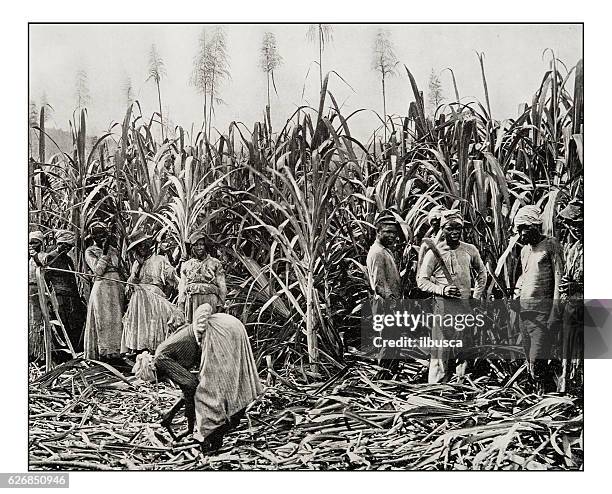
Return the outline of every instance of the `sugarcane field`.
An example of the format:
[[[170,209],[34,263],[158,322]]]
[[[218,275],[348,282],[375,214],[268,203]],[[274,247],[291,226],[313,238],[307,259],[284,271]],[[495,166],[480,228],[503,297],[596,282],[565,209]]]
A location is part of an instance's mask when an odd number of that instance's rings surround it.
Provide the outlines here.
[[[581,24],[73,24],[29,24],[28,193],[28,468],[29,472],[272,470],[375,471],[582,471],[584,467],[584,79]]]

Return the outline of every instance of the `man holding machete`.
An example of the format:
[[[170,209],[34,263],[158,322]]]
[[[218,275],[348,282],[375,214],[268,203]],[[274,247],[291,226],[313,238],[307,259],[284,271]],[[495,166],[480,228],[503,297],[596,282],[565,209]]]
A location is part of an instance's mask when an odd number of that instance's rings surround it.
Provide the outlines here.
[[[452,310],[461,310],[463,304],[459,303],[460,300],[481,299],[486,283],[486,269],[477,248],[473,245],[460,240],[463,228],[463,217],[458,209],[442,211],[440,223],[442,234],[441,241],[436,245],[430,244],[417,277],[418,288],[435,296],[434,309],[436,313],[448,313]],[[448,380],[451,376],[449,370],[449,362],[453,348],[435,345],[431,350],[431,354],[428,381],[430,384]],[[462,338],[463,334],[454,328],[448,328],[438,324],[432,324],[432,341],[438,341]],[[464,375],[468,362],[462,361],[457,366],[456,373],[460,376]],[[472,271],[476,273],[473,277]],[[472,293],[472,282],[474,286]]]

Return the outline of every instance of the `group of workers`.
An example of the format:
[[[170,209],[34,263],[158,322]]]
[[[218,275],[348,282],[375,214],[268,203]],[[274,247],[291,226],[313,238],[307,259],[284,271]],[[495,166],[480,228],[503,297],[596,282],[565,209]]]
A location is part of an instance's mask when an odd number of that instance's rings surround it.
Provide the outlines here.
[[[211,255],[204,234],[196,233],[189,240],[190,258],[182,259],[176,255],[176,246],[167,235],[156,242],[154,236],[138,231],[129,237],[127,251],[133,258],[129,276],[124,273],[116,239],[108,225],[97,221],[90,226],[84,258],[91,273],[80,273],[75,270],[74,251],[75,235],[62,229],[54,232],[55,247],[44,250],[45,238],[39,230],[29,233],[29,323],[30,327],[29,350],[31,361],[42,357],[45,320],[43,313],[46,303],[40,298],[41,289],[57,302],[53,316],[66,330],[64,334],[74,350],[88,359],[114,361],[153,354],[152,362],[156,379],[169,379],[183,391],[183,398],[163,417],[162,424],[172,432],[172,418],[184,404],[188,428],[182,436],[193,433],[193,439],[200,442],[204,450],[214,450],[221,446],[224,434],[238,423],[246,408],[263,391],[245,327],[237,318],[222,312],[227,292],[224,270],[220,261]],[[86,307],[80,295],[76,277],[89,275],[93,280]]]
[[[108,360],[148,352],[154,355],[153,363],[157,379],[169,379],[182,389],[183,396],[163,418],[162,423],[172,432],[172,419],[181,407],[185,407],[187,429],[180,437],[190,434],[208,450],[219,449],[225,433],[238,423],[248,405],[263,392],[245,327],[237,318],[223,312],[227,291],[224,271],[220,261],[212,256],[204,235],[198,233],[189,238],[190,258],[176,256],[178,249],[167,234],[156,242],[154,237],[140,231],[129,237],[127,251],[133,258],[129,276],[125,274],[115,236],[107,224],[96,222],[90,226],[84,258],[91,273],[77,273],[74,258],[75,235],[68,231],[54,231],[54,248],[44,250],[45,238],[39,230],[29,234],[29,351],[32,361],[42,356],[44,324],[40,295],[41,286],[50,292],[56,302],[53,307],[73,348],[86,358]],[[572,201],[558,214],[570,240],[564,253],[558,240],[542,233],[542,216],[537,206],[523,206],[514,217],[514,226],[522,249],[520,255],[522,274],[517,284],[520,312],[521,337],[530,374],[539,392],[550,391],[552,380],[548,363],[556,329],[565,323],[577,327],[582,320],[583,277],[582,210],[581,201]],[[417,263],[417,284],[419,289],[434,298],[440,311],[455,301],[483,298],[487,281],[487,270],[476,246],[461,240],[465,222],[460,210],[435,206],[427,216],[429,230],[421,245]],[[395,216],[391,212],[380,214],[376,222],[376,238],[367,255],[368,277],[373,294],[372,313],[389,312],[402,297],[402,281],[394,255],[399,229]],[[441,346],[430,349],[429,383],[443,382],[466,373],[467,362],[450,347]],[[564,332],[562,372],[555,378],[558,391],[563,391],[570,376],[576,348],[576,332]],[[430,328],[432,341],[457,337],[457,329],[435,324]],[[86,306],[80,295],[77,277],[89,275],[93,281]],[[381,351],[380,362],[383,366],[385,357]]]
[[[583,272],[582,205],[581,200],[573,200],[559,212],[560,226],[565,229],[568,239],[564,253],[558,239],[542,234],[542,214],[536,205],[527,205],[517,211],[513,220],[518,242],[522,245],[520,259],[522,273],[516,286],[519,303],[519,315],[520,333],[528,369],[535,389],[539,393],[553,391],[565,392],[581,350],[580,331],[582,323]],[[462,301],[483,299],[487,282],[487,270],[476,246],[461,240],[465,222],[460,210],[434,206],[428,215],[429,230],[421,245],[418,256],[416,280],[418,288],[427,296],[433,297],[433,311],[442,313],[466,306]],[[367,266],[372,295],[372,314],[388,313],[396,308],[402,297],[402,284],[394,253],[398,230],[396,218],[390,211],[380,215],[376,222],[377,236],[368,253]],[[465,374],[469,360],[450,345],[435,345],[428,349],[430,356],[428,383],[447,382],[454,373],[461,377]],[[470,340],[470,331],[462,330],[461,334],[454,328],[440,325],[435,318],[431,328],[431,341],[441,341],[459,338]],[[379,363],[391,375],[398,366],[397,353],[383,348],[379,354]],[[560,368],[556,370],[553,355],[555,345],[560,347]]]

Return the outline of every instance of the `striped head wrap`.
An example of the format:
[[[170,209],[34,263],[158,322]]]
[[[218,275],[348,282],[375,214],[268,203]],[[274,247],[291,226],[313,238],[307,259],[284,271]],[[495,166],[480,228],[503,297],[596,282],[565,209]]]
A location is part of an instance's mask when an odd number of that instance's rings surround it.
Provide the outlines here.
[[[71,232],[66,230],[59,230],[55,232],[55,239],[57,244],[62,243],[74,245],[75,241],[75,237],[74,233]]]
[[[522,225],[542,225],[542,220],[540,210],[537,206],[533,205],[529,205],[523,207],[518,210],[514,218],[514,223],[515,229]]]
[[[450,223],[457,223],[463,226],[464,222],[463,217],[459,209],[451,209],[447,210],[441,212],[441,216],[440,225],[441,228]]]

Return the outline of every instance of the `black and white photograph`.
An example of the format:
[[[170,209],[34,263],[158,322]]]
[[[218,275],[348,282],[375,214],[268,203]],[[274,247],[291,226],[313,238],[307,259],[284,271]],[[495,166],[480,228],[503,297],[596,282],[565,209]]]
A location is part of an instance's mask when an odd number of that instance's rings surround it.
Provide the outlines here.
[[[28,186],[28,466],[30,471],[167,470],[581,470],[583,466],[583,327],[584,81],[582,24],[332,24],[90,24],[29,23]]]
[[[2,417],[3,428],[22,430],[18,467],[1,467],[0,486],[86,488],[104,471],[130,488],[150,488],[166,471],[177,489],[183,472],[459,472],[505,471],[522,472],[585,472],[591,438],[608,426],[593,419],[585,442],[585,415],[601,417],[598,407],[585,403],[585,382],[604,374],[585,372],[585,364],[603,364],[609,353],[606,292],[585,290],[585,257],[598,262],[605,282],[607,262],[596,255],[585,256],[585,41],[589,27],[578,13],[573,19],[420,21],[394,11],[379,21],[327,20],[314,8],[303,21],[195,15],[186,22],[121,20],[31,15],[20,23],[27,101],[18,101],[25,132],[12,144],[22,165],[11,164],[16,199],[3,209],[24,235],[15,235],[6,284],[13,292],[5,331],[16,334],[20,344],[6,343],[3,374],[23,395],[5,391],[5,407],[23,411],[19,418]],[[606,113],[603,92],[588,113]],[[278,473],[259,479],[273,484]],[[590,161],[606,161],[592,151]]]

